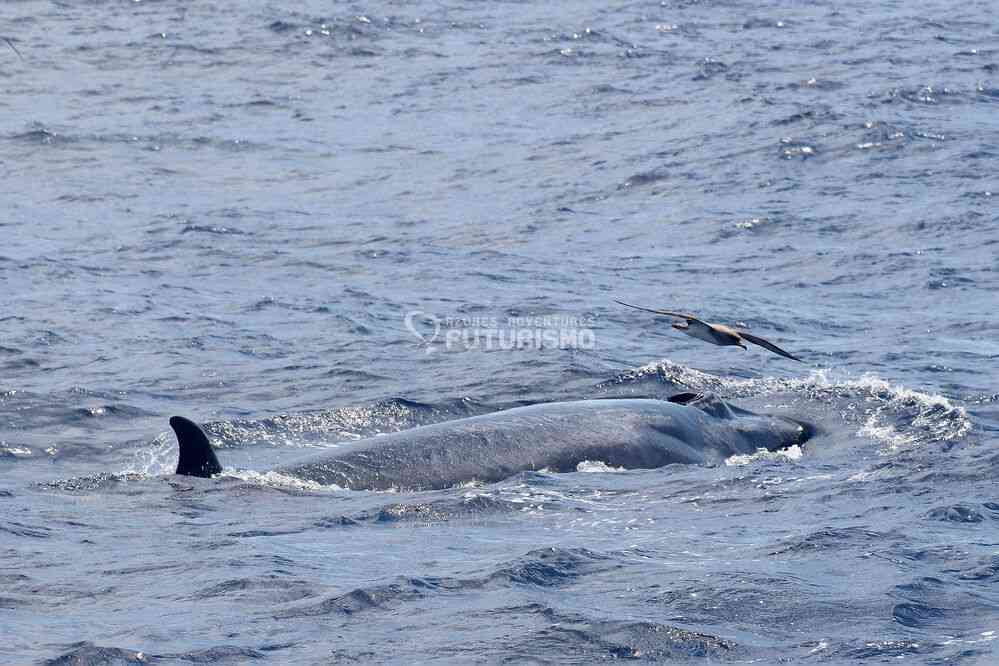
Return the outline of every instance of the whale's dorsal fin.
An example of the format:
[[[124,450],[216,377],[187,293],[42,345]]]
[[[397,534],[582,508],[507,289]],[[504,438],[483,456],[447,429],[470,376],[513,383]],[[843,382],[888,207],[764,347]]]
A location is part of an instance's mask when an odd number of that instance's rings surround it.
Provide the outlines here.
[[[176,435],[179,446],[179,460],[175,474],[202,477],[210,477],[221,472],[222,468],[216,456],[206,435],[199,425],[188,419],[178,416],[172,416],[169,423]]]

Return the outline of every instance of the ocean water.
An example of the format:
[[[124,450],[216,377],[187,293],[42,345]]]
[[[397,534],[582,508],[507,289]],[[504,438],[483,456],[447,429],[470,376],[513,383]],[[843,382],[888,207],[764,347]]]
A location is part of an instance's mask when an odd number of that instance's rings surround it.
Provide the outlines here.
[[[999,27],[992,2],[555,2],[134,2],[17,0],[0,10],[0,204],[0,662],[7,664],[591,663],[616,659],[674,663],[994,663],[999,624],[999,298]],[[278,479],[267,470],[318,449],[349,445],[349,440],[531,402],[623,395],[659,397],[690,390],[711,391],[743,407],[808,418],[822,431],[802,449],[732,458],[723,465],[620,471],[593,460],[568,475],[540,471],[431,493],[353,492]],[[762,350],[707,346],[613,300],[691,311],[708,320],[744,326],[804,358],[801,365]],[[166,420],[176,413],[207,423],[226,471],[216,480],[172,476],[177,450]]]

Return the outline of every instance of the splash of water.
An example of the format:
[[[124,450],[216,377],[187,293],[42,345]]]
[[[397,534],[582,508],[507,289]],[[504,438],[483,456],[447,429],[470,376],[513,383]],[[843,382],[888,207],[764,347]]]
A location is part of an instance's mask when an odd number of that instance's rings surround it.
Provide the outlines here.
[[[891,383],[871,373],[854,378],[835,379],[829,369],[812,370],[808,376],[788,378],[775,377],[745,378],[720,377],[665,360],[625,372],[617,378],[618,383],[638,382],[655,375],[665,383],[670,383],[696,391],[715,393],[726,398],[765,398],[781,402],[780,406],[815,404],[831,409],[838,409],[838,416],[845,424],[855,427],[859,437],[875,441],[885,453],[935,442],[959,440],[971,430],[971,421],[965,408],[954,404],[944,396],[922,392]]]

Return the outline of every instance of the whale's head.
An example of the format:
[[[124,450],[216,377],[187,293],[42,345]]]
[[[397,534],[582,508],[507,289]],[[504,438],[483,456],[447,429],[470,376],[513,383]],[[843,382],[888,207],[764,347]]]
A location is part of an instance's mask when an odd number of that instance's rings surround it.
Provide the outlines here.
[[[766,433],[766,448],[770,450],[778,450],[796,445],[802,445],[817,434],[816,426],[805,421],[781,415],[759,414],[730,404],[711,394],[689,393],[680,393],[669,398],[670,402],[681,404],[696,408],[716,418],[726,420],[745,419],[744,424],[738,427],[742,431],[757,430],[762,433]]]
[[[802,420],[782,415],[768,414],[752,414],[746,418],[757,422],[754,428],[761,434],[759,445],[773,451],[785,449],[795,446],[802,446],[816,435],[817,430],[814,425]]]

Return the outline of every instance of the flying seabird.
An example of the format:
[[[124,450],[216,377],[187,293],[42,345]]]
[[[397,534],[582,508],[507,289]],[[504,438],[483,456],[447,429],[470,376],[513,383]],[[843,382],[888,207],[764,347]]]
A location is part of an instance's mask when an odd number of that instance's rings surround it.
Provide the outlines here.
[[[665,310],[659,310],[642,307],[615,300],[616,303],[639,310],[665,316],[670,316],[684,319],[685,323],[673,323],[672,327],[694,337],[721,346],[739,346],[746,350],[745,341],[761,346],[775,353],[799,362],[805,362],[762,338],[741,330],[737,330],[724,325],[708,323],[691,315]]]

